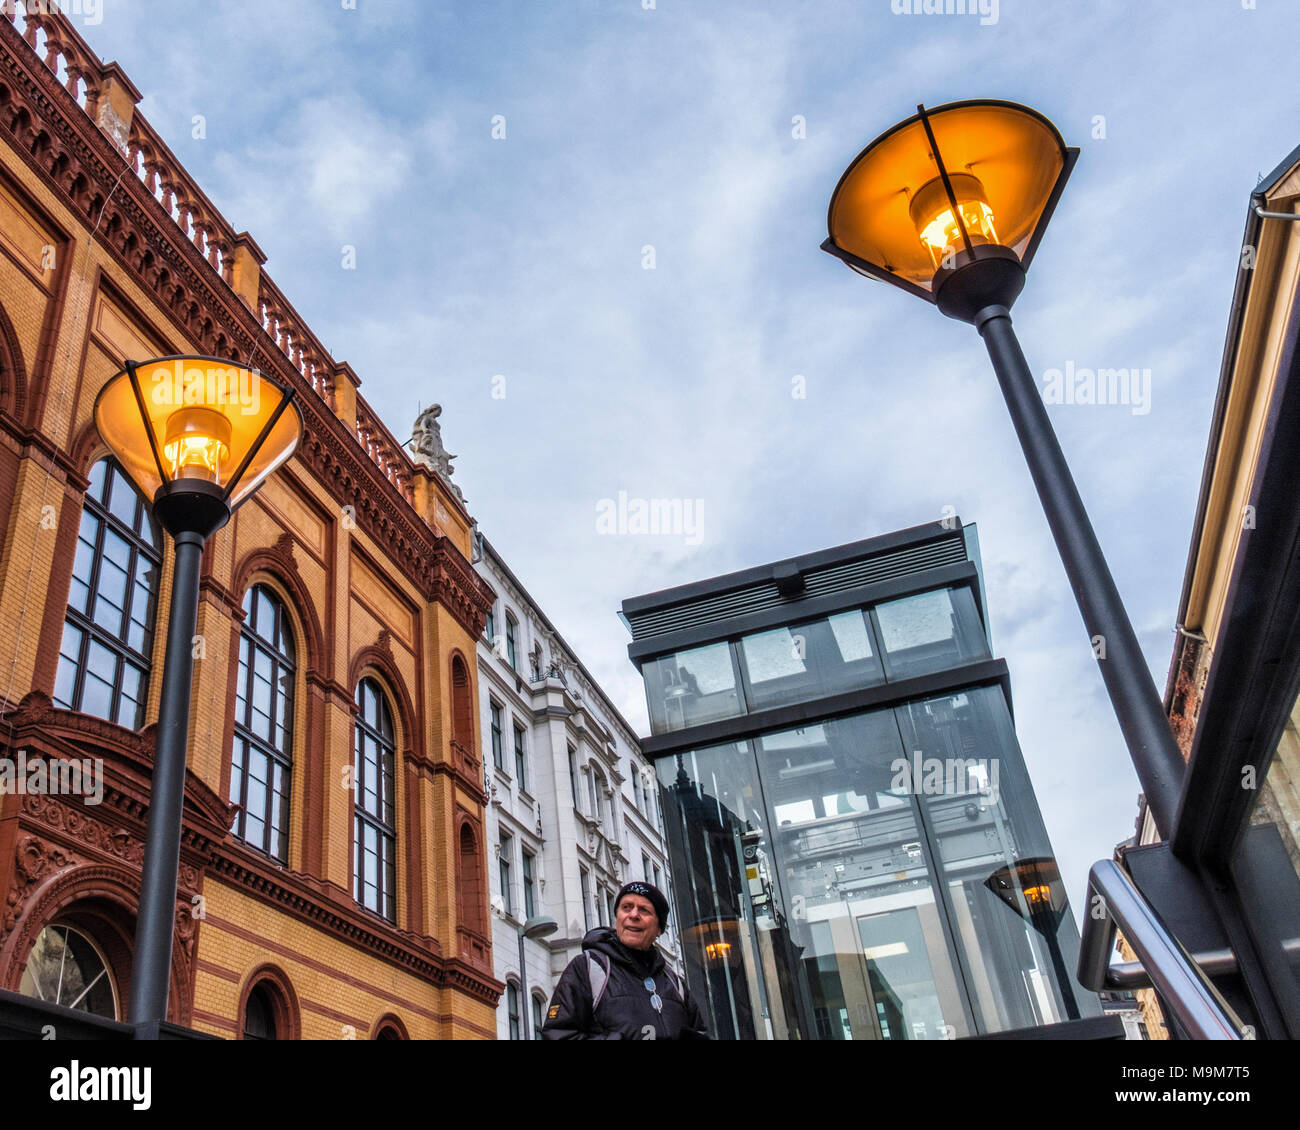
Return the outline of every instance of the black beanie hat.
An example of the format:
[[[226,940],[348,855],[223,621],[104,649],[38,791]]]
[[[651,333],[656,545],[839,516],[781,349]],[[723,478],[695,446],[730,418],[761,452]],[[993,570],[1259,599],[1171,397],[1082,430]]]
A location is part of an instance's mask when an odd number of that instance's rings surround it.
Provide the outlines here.
[[[625,884],[619,891],[614,902],[615,915],[623,898],[629,894],[638,895],[650,901],[658,918],[658,924],[661,931],[667,929],[667,921],[669,914],[669,904],[667,898],[657,887],[640,880],[635,880]]]

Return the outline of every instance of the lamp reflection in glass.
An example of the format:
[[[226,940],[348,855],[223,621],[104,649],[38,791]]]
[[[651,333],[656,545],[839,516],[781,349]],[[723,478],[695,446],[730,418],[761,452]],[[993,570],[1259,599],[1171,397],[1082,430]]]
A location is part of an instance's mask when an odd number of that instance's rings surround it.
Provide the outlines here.
[[[290,390],[239,363],[216,357],[172,356],[141,362],[131,361],[100,390],[93,410],[98,433],[138,489],[152,501],[152,511],[174,540],[175,560],[153,765],[132,970],[129,1015],[137,1039],[158,1039],[167,1016],[188,739],[193,657],[202,552],[208,537],[225,525],[234,509],[295,452],[301,433],[301,419]]]
[[[1028,920],[1030,924],[1046,941],[1069,1018],[1078,1020],[1079,1014],[1070,977],[1060,950],[1058,927],[1066,911],[1067,901],[1063,882],[1055,858],[1043,856],[1025,858],[994,872],[983,884],[1018,915]]]
[[[722,916],[698,920],[682,933],[683,942],[688,946],[697,946],[704,957],[707,965],[715,967],[733,967],[740,962],[739,935],[739,921],[736,917]]]

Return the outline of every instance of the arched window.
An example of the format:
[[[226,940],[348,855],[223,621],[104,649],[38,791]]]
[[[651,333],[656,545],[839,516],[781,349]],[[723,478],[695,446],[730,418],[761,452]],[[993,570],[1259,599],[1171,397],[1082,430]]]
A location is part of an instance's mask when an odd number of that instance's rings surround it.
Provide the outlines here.
[[[301,1035],[297,1000],[292,985],[282,971],[271,967],[264,967],[253,974],[239,1013],[239,1037],[245,1040],[297,1040]]]
[[[24,995],[110,1019],[118,1019],[117,992],[107,959],[89,936],[67,925],[55,924],[44,928],[36,940],[26,963],[19,990]]]
[[[480,933],[484,933],[484,923],[486,898],[481,879],[477,838],[468,823],[461,825],[458,864],[458,918],[463,927]]]
[[[395,745],[393,721],[384,693],[376,681],[368,678],[360,680],[356,694],[358,713],[355,731],[353,896],[363,906],[395,923],[396,919],[396,841],[394,779]]]
[[[452,739],[468,752],[473,752],[472,700],[468,673],[466,665],[460,656],[455,655],[451,662],[452,726]]]
[[[245,1014],[242,1038],[246,1040],[277,1040],[274,1003],[266,985],[260,984],[252,989],[245,1004]]]
[[[541,992],[535,992],[532,996],[532,1038],[537,1041],[542,1039],[542,1029],[544,1022],[544,1016],[546,1008],[546,998]]]
[[[509,1040],[521,1040],[520,990],[517,984],[513,981],[507,981],[507,1007]]]
[[[159,535],[146,504],[114,459],[102,459],[92,467],[81,519],[53,699],[54,705],[94,715],[131,729],[141,728],[151,663],[157,596],[162,558]]]
[[[592,804],[592,814],[602,826],[605,821],[605,780],[603,774],[593,766],[590,777]]]
[[[256,585],[249,589],[242,605],[247,616],[241,633],[229,802],[241,806],[234,833],[256,849],[286,864],[288,855],[295,661],[293,638],[285,607],[266,586]]]

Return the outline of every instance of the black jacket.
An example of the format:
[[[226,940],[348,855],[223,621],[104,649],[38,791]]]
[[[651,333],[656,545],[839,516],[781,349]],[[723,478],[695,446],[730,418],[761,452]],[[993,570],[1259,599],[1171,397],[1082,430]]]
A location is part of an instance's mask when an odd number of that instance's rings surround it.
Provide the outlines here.
[[[588,932],[583,941],[583,954],[571,961],[562,974],[550,1004],[542,1030],[543,1040],[579,1039],[627,1040],[656,1039],[709,1039],[708,1033],[699,1011],[688,993],[685,1000],[676,987],[685,983],[670,978],[659,950],[634,951],[622,945],[611,928],[603,927]],[[603,955],[610,972],[601,999],[593,1014],[588,952]],[[654,979],[655,989],[662,1002],[662,1012],[656,1012],[651,1001],[651,992],[643,983],[648,976]]]

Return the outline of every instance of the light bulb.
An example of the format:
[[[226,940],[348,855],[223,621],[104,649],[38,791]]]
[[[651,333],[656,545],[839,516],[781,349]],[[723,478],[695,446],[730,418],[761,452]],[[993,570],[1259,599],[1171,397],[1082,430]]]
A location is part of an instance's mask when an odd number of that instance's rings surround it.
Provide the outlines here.
[[[205,408],[185,408],[168,416],[163,451],[169,463],[172,478],[196,478],[215,483],[219,481],[223,462],[228,456],[232,430],[230,422],[218,412]]]
[[[937,177],[920,188],[912,198],[909,211],[921,242],[929,253],[936,271],[947,257],[965,247],[952,202],[942,179]],[[993,212],[986,200],[983,186],[977,178],[968,174],[959,173],[948,176],[959,213],[972,246],[997,243]]]

